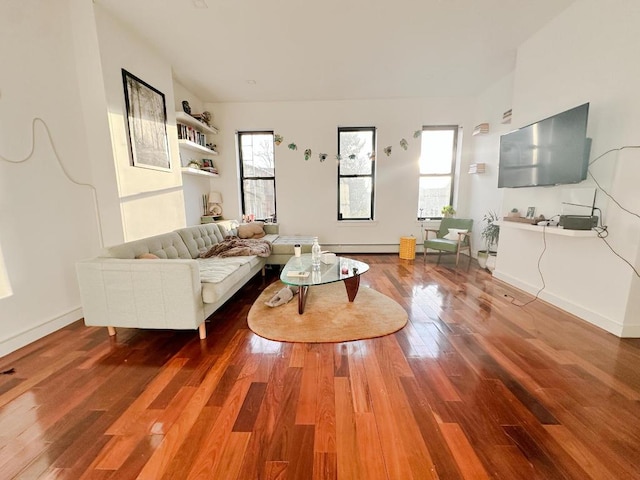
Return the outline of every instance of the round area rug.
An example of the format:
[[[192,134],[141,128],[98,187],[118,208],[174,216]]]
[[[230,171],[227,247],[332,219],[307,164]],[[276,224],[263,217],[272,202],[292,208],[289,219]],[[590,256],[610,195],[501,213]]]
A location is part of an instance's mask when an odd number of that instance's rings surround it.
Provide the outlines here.
[[[253,304],[248,315],[248,324],[250,329],[259,336],[272,340],[290,342],[314,343],[350,341],[378,337],[394,333],[406,325],[408,316],[405,310],[394,300],[370,288],[361,285],[354,302],[349,303],[345,286],[342,282],[310,287],[308,291],[305,310],[302,315],[298,314],[298,299],[297,294],[286,304],[275,307],[265,305],[284,285],[278,280],[267,287]]]

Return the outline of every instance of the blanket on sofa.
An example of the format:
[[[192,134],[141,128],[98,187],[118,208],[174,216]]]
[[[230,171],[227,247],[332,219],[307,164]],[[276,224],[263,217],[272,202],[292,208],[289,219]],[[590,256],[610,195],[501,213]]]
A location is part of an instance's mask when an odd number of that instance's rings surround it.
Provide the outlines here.
[[[243,239],[233,236],[228,236],[222,241],[214,245],[205,252],[200,254],[200,258],[209,258],[214,256],[225,257],[255,255],[261,257],[268,257],[271,253],[271,243],[265,240],[255,239]]]

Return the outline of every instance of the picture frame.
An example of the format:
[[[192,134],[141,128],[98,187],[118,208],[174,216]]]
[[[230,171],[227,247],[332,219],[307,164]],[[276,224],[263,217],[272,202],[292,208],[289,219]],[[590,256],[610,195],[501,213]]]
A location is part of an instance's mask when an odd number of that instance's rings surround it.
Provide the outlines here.
[[[535,217],[535,207],[529,207],[527,208],[526,217],[528,219],[534,219]]]
[[[164,171],[171,171],[171,162],[166,124],[167,120],[165,97],[163,93],[124,69],[122,69],[122,74],[126,111],[128,137],[131,156],[132,166]]]

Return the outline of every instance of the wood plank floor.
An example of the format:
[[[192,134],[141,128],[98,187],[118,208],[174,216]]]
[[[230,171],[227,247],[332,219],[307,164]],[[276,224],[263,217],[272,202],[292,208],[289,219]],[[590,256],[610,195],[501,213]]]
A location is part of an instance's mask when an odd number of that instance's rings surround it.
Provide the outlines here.
[[[455,268],[448,258],[439,266],[398,259],[396,255],[352,255],[372,266],[361,282],[397,300],[409,312],[409,324],[397,334],[376,339],[336,344],[292,344],[267,341],[248,331],[245,317],[258,294],[278,276],[273,271],[254,279],[216,314],[207,326],[208,338],[200,342],[196,332],[121,330],[112,340],[104,328],[86,328],[80,321],[1,359],[0,372],[14,367],[16,373],[0,375],[0,479],[299,479],[610,479],[640,479],[640,339],[619,339],[538,300],[523,308],[514,305],[531,297],[495,280],[474,265],[469,272]]]

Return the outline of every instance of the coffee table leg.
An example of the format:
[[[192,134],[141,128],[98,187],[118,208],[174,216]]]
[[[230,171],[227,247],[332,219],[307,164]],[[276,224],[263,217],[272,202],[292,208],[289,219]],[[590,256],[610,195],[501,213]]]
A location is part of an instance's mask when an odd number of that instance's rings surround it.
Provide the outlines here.
[[[310,287],[306,286],[300,286],[298,292],[298,313],[301,314],[305,311],[304,310],[306,302],[308,289]]]
[[[360,280],[360,276],[356,274],[356,276],[344,279],[344,283],[347,291],[349,302],[353,302],[358,292]]]

